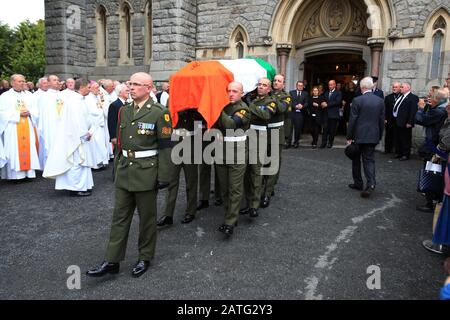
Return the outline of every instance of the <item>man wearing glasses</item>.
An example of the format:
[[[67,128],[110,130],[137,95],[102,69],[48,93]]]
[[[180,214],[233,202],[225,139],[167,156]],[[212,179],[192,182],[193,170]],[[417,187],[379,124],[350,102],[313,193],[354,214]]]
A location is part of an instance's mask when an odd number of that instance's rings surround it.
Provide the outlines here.
[[[139,214],[139,259],[132,271],[132,277],[139,277],[146,272],[154,255],[156,242],[157,190],[167,187],[171,179],[170,174],[172,170],[171,153],[171,140],[172,128],[170,116],[168,110],[161,105],[154,102],[150,97],[150,93],[153,87],[152,77],[145,73],[136,73],[130,79],[128,84],[133,102],[124,106],[119,113],[118,138],[118,146],[115,161],[115,205],[111,230],[105,261],[99,266],[88,271],[87,275],[93,277],[101,277],[108,273],[115,274],[119,272],[120,262],[124,260],[129,230],[136,207]]]

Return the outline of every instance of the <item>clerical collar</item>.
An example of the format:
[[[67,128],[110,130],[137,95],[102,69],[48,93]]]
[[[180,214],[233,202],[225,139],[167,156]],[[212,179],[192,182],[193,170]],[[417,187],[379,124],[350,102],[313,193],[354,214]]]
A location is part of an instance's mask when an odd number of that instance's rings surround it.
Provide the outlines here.
[[[14,92],[18,93],[22,93],[24,91],[18,91],[13,88]]]

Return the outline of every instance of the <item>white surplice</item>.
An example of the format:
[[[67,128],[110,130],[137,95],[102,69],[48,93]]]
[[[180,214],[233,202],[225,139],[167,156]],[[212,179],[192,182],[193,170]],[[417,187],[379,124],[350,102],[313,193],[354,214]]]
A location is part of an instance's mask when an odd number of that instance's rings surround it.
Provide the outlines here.
[[[111,144],[109,140],[109,134],[107,124],[107,110],[105,111],[106,106],[104,101],[102,102],[99,96],[90,93],[85,99],[93,125],[92,126],[93,134],[92,141],[95,146],[95,153],[93,157],[97,165],[108,165],[110,157],[110,153],[109,149]]]
[[[85,135],[90,131],[92,124],[87,106],[84,97],[75,92],[65,92],[65,103],[60,115],[58,125],[55,129],[55,138],[53,142],[56,147],[50,150],[44,171],[43,177],[56,179],[55,190],[86,191],[93,188],[93,181],[91,169],[96,165],[92,156],[91,142],[84,139]]]
[[[37,103],[38,115],[38,129],[40,145],[40,150],[39,155],[41,167],[45,168],[46,163],[50,150],[54,147],[55,131],[61,119],[60,115],[64,107],[64,96],[61,91],[52,89],[50,89],[40,95]]]
[[[18,92],[13,89],[11,89],[0,96],[0,138],[3,142],[3,151],[1,150],[2,146],[0,146],[0,166],[4,165],[1,171],[1,175],[2,179],[15,180],[27,178],[36,178],[35,170],[40,170],[38,154],[36,147],[36,138],[34,126],[37,112],[34,104],[32,94],[24,92]],[[17,125],[20,121],[20,106],[23,105],[31,114],[27,119],[29,127],[30,147],[30,170],[24,171],[20,171],[20,165],[19,148],[17,132]]]

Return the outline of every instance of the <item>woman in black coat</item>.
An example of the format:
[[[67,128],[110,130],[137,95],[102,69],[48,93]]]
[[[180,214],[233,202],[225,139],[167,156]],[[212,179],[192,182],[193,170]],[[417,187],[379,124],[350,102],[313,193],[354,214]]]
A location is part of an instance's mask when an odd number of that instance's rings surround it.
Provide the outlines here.
[[[312,145],[313,149],[317,148],[318,137],[321,132],[322,128],[326,125],[327,121],[327,108],[322,108],[321,104],[327,100],[323,96],[319,94],[319,87],[314,87],[311,93],[310,113],[311,117],[311,131],[313,140]]]

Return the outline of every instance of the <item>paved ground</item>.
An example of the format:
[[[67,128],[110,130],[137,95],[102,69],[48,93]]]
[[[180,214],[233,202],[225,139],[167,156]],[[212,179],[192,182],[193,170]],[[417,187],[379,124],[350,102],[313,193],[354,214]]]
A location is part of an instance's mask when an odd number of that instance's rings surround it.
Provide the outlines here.
[[[113,206],[113,189],[110,170],[94,173],[96,186],[94,195],[86,199],[72,198],[53,190],[54,183],[40,178],[32,182],[18,184],[0,181],[0,299],[272,299],[436,299],[443,280],[442,267],[443,258],[426,251],[420,246],[423,240],[431,237],[432,215],[415,211],[415,206],[424,200],[415,190],[417,169],[421,166],[419,159],[401,163],[377,152],[378,186],[374,197],[368,200],[360,198],[358,192],[348,189],[347,184],[351,182],[351,163],[344,155],[342,149],[312,150],[306,147],[285,151],[280,181],[270,208],[262,210],[259,219],[252,221],[242,216],[234,236],[227,241],[216,229],[222,223],[223,215],[221,208],[213,207],[199,213],[197,219],[189,225],[180,224],[183,212],[185,195],[181,187],[177,207],[176,224],[158,233],[157,253],[150,270],[141,279],[132,279],[130,272],[137,256],[137,216],[133,223],[126,260],[122,263],[120,275],[91,280],[82,275],[80,290],[67,290],[67,268],[72,265],[80,266],[82,272],[102,261],[108,236]],[[370,275],[366,270],[371,266],[379,266],[381,274],[381,290],[368,290],[366,283]],[[159,208],[162,208],[165,193],[161,193]]]

